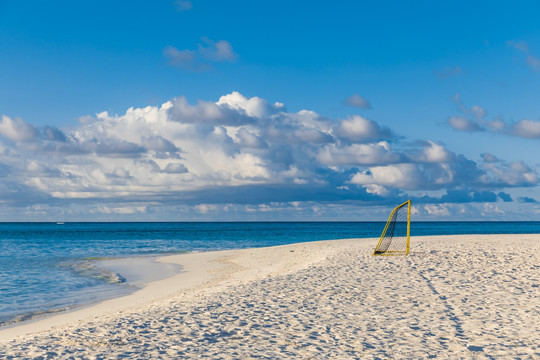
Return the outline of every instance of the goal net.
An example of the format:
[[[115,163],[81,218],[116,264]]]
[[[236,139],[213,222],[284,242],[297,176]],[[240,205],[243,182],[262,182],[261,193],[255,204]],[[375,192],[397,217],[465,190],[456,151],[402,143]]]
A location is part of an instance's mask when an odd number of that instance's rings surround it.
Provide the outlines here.
[[[410,200],[393,209],[390,215],[373,254],[374,255],[383,255],[387,256],[396,255],[406,255],[409,253],[410,231],[410,218],[411,202]]]

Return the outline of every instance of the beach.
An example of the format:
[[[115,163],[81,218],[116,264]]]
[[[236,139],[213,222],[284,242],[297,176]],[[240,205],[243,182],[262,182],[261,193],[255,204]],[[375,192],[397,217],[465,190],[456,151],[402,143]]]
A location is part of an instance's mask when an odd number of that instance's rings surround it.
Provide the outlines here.
[[[156,261],[181,267],[181,272],[164,279],[148,283],[143,289],[127,296],[106,301],[89,307],[0,330],[0,358],[219,358],[228,359],[259,358],[324,359],[385,358],[500,359],[505,358],[540,359],[540,235],[460,235],[411,237],[411,255],[400,257],[375,257],[371,255],[377,239],[353,239],[313,242],[262,248],[181,254],[161,257]]]

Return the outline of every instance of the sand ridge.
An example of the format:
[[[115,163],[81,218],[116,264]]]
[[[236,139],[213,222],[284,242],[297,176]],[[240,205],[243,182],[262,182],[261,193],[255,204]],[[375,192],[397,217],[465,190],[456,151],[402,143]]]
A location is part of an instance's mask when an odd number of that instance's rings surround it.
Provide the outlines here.
[[[11,358],[31,357],[56,358],[196,358],[203,357],[228,359],[247,358],[340,358],[389,358],[495,359],[504,358],[540,359],[540,235],[465,235],[461,236],[414,237],[409,257],[375,257],[371,255],[376,239],[339,240],[217,253],[205,263],[188,265],[188,273],[202,267],[208,276],[204,280],[144,303],[134,303],[130,308],[76,321],[0,342],[0,357]]]

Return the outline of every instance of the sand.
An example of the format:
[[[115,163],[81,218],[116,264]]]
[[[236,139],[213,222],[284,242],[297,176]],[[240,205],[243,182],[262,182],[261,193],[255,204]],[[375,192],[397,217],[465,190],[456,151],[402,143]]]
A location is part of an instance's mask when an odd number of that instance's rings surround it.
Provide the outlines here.
[[[150,283],[144,289],[126,297],[107,301],[92,307],[27,324],[0,330],[0,358],[87,358],[92,359],[125,358],[184,358],[243,359],[247,358],[316,359],[423,359],[430,358],[453,359],[540,359],[540,235],[468,235],[413,237],[409,257],[376,257],[370,256],[377,239],[336,240],[257,249],[177,255],[160,258],[161,262],[182,265],[183,272],[169,278]]]

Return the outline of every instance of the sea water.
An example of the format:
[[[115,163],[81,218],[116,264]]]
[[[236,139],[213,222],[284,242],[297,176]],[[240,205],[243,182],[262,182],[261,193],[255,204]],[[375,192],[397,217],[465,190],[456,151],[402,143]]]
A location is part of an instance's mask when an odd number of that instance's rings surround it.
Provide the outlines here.
[[[45,314],[64,310],[133,292],[135,288],[124,281],[122,274],[117,274],[95,266],[96,261],[106,258],[161,255],[170,253],[263,247],[310,241],[351,238],[377,238],[380,234],[385,222],[282,222],[174,223],[0,223],[0,326]],[[514,233],[540,233],[540,222],[414,222],[411,226],[412,235],[479,234]]]

